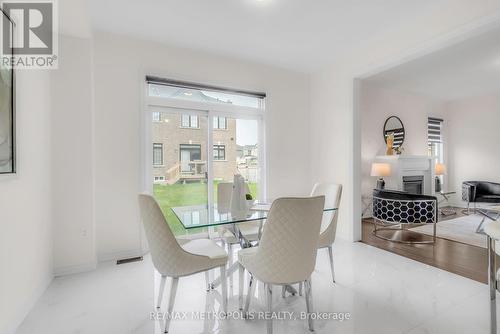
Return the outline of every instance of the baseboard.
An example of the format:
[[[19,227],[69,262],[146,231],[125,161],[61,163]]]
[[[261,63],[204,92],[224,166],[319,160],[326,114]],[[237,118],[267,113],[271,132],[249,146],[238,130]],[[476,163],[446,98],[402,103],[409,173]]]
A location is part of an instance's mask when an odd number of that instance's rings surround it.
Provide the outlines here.
[[[51,276],[45,280],[35,291],[32,296],[20,309],[19,313],[14,318],[10,325],[7,323],[4,334],[14,334],[38,301],[51,283],[54,277]],[[2,331],[1,327],[0,331]]]
[[[91,271],[96,269],[97,267],[97,262],[90,262],[92,263],[88,263],[79,265],[75,265],[65,266],[54,268],[54,276],[57,277],[68,275],[77,274],[79,273]]]
[[[138,248],[139,249],[134,249],[121,251],[104,253],[98,254],[98,262],[116,261],[117,260],[127,258],[142,256],[144,255],[144,253],[142,249]]]

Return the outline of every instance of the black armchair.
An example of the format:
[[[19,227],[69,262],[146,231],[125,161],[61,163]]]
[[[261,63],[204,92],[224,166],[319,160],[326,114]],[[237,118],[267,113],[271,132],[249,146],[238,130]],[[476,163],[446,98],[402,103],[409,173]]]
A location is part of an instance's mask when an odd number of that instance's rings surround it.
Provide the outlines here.
[[[475,203],[489,203],[500,204],[500,184],[491,182],[481,181],[465,181],[462,185],[462,199],[467,202],[467,211],[469,211],[470,203],[473,203],[475,208]]]

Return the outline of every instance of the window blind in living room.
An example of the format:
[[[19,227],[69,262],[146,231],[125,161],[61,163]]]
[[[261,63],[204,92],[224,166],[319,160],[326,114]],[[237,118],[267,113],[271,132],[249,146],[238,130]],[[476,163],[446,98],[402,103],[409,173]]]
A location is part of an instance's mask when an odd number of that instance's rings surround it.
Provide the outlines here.
[[[443,142],[442,133],[443,119],[429,117],[428,120],[428,145],[430,146],[433,144],[437,143],[441,143]]]

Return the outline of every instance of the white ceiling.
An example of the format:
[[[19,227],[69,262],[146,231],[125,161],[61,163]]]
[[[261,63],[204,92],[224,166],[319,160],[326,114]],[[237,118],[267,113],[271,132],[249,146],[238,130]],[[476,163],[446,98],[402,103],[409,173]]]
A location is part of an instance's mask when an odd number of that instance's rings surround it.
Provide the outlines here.
[[[249,60],[304,72],[311,72],[331,63],[338,57],[344,56],[398,28],[412,23],[447,3],[454,0],[190,0],[89,0],[89,13],[93,29],[107,31],[160,42]]]
[[[476,96],[500,91],[500,28],[484,34],[402,65],[367,79],[366,82],[380,85],[386,88],[406,91],[430,96],[434,98],[446,101]]]

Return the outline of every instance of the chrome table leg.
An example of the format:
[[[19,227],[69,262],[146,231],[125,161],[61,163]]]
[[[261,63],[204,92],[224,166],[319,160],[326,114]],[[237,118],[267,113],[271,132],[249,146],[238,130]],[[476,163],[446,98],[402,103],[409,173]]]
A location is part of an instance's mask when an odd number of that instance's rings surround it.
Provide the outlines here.
[[[490,301],[490,334],[497,334],[496,304],[496,291],[497,283],[495,269],[495,257],[496,255],[494,250],[495,244],[495,240],[488,235],[488,241],[489,275]]]

